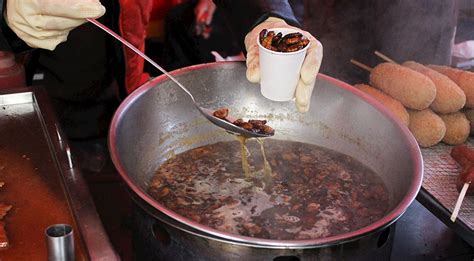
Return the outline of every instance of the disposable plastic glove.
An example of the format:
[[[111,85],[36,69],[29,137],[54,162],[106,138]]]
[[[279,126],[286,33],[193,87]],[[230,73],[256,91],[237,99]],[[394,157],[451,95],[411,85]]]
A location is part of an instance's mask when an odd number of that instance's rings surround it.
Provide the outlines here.
[[[309,110],[311,97],[317,74],[319,71],[323,56],[323,45],[314,37],[310,33],[289,25],[283,20],[278,18],[270,17],[256,27],[245,36],[245,44],[247,52],[247,57],[246,61],[247,67],[246,75],[248,80],[255,83],[260,82],[259,51],[257,40],[262,29],[281,28],[289,28],[300,31],[302,34],[310,40],[310,44],[300,72],[300,78],[298,82],[295,95],[296,99],[296,106],[299,112],[306,112]]]
[[[105,7],[97,0],[7,0],[5,19],[8,25],[16,34],[21,39],[30,46],[34,48],[41,48],[50,50],[54,50],[59,43],[66,41],[70,31],[80,25],[86,22],[85,18],[97,18],[101,16],[105,13]]]

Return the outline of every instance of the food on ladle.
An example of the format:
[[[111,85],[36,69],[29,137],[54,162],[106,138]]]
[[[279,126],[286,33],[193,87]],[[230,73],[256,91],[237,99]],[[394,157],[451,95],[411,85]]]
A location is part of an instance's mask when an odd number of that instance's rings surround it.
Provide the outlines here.
[[[259,144],[255,138],[247,141],[249,166],[251,173],[250,178],[246,178],[242,170],[240,146],[238,142],[221,142],[193,149],[175,156],[161,165],[150,182],[149,193],[162,205],[184,217],[221,231],[247,236],[270,239],[291,240],[313,239],[346,233],[369,225],[383,217],[389,208],[390,195],[382,179],[370,169],[351,157],[322,147],[303,143],[270,139],[265,139],[265,151],[272,170],[270,184],[265,181],[265,167]]]
[[[309,44],[309,40],[300,33],[299,32],[291,33],[284,35],[280,32],[276,34],[274,31],[268,31],[267,29],[263,29],[259,35],[259,40],[261,45],[267,49],[274,51],[281,52],[294,52],[300,50],[304,48]]]
[[[214,110],[213,116],[229,122],[237,126],[249,131],[262,134],[269,135],[274,135],[275,131],[274,129],[267,125],[266,126],[267,121],[265,120],[258,120],[252,119],[248,121],[244,121],[243,119],[238,119],[234,121],[230,121],[228,118],[229,110],[228,108],[221,108],[215,111]]]
[[[267,121],[265,120],[250,120],[246,122],[241,119],[236,120],[232,123],[235,125],[243,128],[250,131],[268,135],[274,135],[274,129],[267,125],[266,126]]]
[[[458,111],[463,108],[466,102],[466,96],[461,88],[453,81],[448,77],[440,73],[421,64],[411,61],[409,61],[402,64],[404,66],[411,69],[423,74],[432,80],[435,85],[436,89],[436,96],[430,107],[433,111],[438,113],[445,114],[453,113]]]
[[[410,117],[409,129],[412,133],[420,146],[423,147],[429,147],[434,145],[440,142],[444,138],[446,131],[446,126],[443,120],[436,114],[429,109],[419,111],[415,110],[408,110]]]
[[[372,69],[370,75],[370,80],[371,86],[375,87],[399,101],[408,108],[418,110],[422,110],[428,108],[434,100],[436,96],[436,88],[433,82],[426,76],[416,71],[400,65],[389,63],[381,63]]]
[[[444,121],[446,128],[446,132],[442,140],[445,143],[451,145],[458,145],[462,144],[466,141],[469,136],[470,130],[470,125],[464,113],[460,112],[449,114],[439,114],[440,118]]]
[[[446,66],[434,65],[429,65],[428,67],[437,71],[445,75],[455,82],[458,86],[462,89],[466,96],[466,102],[465,106],[468,108],[474,108],[474,74],[473,72],[457,69]]]
[[[228,117],[229,109],[225,108],[220,108],[222,109],[219,109],[215,111],[214,110],[213,116],[217,117],[218,118],[226,120],[227,115]]]
[[[407,111],[401,103],[397,100],[387,95],[381,91],[370,86],[365,84],[357,84],[353,86],[358,88],[365,93],[371,96],[377,100],[381,103],[393,113],[394,113],[397,118],[408,127],[409,125],[409,115]]]

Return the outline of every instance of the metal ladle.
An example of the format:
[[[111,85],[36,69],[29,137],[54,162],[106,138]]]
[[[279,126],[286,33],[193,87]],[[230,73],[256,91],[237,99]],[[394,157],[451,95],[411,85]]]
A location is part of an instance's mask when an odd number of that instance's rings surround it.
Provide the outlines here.
[[[199,106],[191,92],[186,88],[170,74],[146,55],[130,43],[117,34],[109,28],[101,23],[94,19],[86,19],[90,22],[106,32],[125,45],[143,58],[163,73],[179,86],[182,90],[188,94],[199,111],[203,115],[210,121],[214,124],[222,128],[231,133],[241,135],[247,137],[253,137],[257,138],[262,137],[269,137],[274,134],[263,134],[250,131],[235,125],[227,121],[214,116],[214,110],[210,110],[210,109]],[[230,119],[233,117],[228,117],[226,118]]]

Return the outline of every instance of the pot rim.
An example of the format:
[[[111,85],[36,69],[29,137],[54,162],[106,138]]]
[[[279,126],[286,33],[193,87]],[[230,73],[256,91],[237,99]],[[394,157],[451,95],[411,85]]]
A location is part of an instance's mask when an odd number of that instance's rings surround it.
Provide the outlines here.
[[[108,139],[110,155],[113,163],[119,174],[132,191],[151,206],[174,220],[208,234],[227,240],[244,243],[254,243],[262,246],[279,247],[283,248],[296,247],[314,246],[336,244],[352,240],[374,231],[378,229],[389,225],[397,220],[406,210],[413,201],[421,188],[423,173],[423,163],[420,148],[408,128],[380,103],[370,96],[350,85],[337,79],[331,77],[320,73],[317,78],[328,81],[336,86],[352,93],[360,98],[370,105],[374,107],[383,114],[402,132],[404,140],[410,147],[410,154],[414,164],[413,181],[410,186],[407,193],[395,208],[394,208],[382,218],[374,222],[369,225],[350,232],[322,238],[299,240],[284,240],[266,239],[244,236],[218,230],[196,222],[181,215],[165,207],[155,200],[139,187],[132,180],[127,174],[118,154],[116,141],[117,137],[117,127],[130,104],[146,93],[150,89],[156,86],[156,84],[169,80],[166,75],[162,75],[144,84],[124,99],[114,114],[109,130],[109,135]],[[244,62],[234,62],[218,62],[201,64],[182,68],[174,71],[170,74],[174,76],[202,69],[217,67]]]

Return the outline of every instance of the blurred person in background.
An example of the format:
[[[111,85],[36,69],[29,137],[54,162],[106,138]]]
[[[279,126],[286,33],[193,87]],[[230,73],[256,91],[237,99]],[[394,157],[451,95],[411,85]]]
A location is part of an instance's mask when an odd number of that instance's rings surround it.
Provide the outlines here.
[[[232,61],[241,60],[245,60],[240,42],[233,29],[239,21],[231,21],[226,13],[228,9],[217,8],[215,3],[211,0],[189,0],[172,7],[166,16],[164,23],[164,34],[166,38],[164,41],[164,49],[162,59],[165,67],[169,70],[175,69],[196,64],[211,62],[218,60],[228,60]],[[296,20],[301,24],[303,20],[304,10],[303,0],[290,0],[289,3],[295,15]],[[241,16],[238,20],[242,20]]]
[[[245,59],[242,54],[242,49],[231,25],[225,17],[225,10],[216,7],[215,3],[211,0],[196,0],[194,1],[187,1],[171,9],[168,13],[165,19],[165,26],[164,31],[165,35],[163,55],[162,58],[165,68],[171,70],[187,66],[216,61],[212,52],[217,52],[223,57],[242,55],[239,60]]]
[[[49,95],[63,129],[70,140],[77,158],[93,171],[100,171],[102,167],[101,158],[107,157],[106,146],[106,137],[111,117],[122,99],[151,78],[143,72],[144,60],[92,24],[86,22],[85,18],[96,18],[143,51],[153,1],[99,0],[5,0],[1,26],[0,49],[11,50],[17,53],[35,48],[29,65],[30,71],[43,73],[44,77],[41,82]],[[227,10],[236,37],[242,49],[247,51],[247,78],[255,83],[259,81],[258,49],[256,41],[261,28],[300,26],[291,8],[287,1],[241,0],[237,1],[221,0],[215,2],[218,9]],[[300,111],[307,111],[316,76],[322,57],[322,45],[313,37],[305,32],[312,42],[301,71],[301,76],[296,95],[296,103]],[[81,148],[74,149],[75,144]]]

